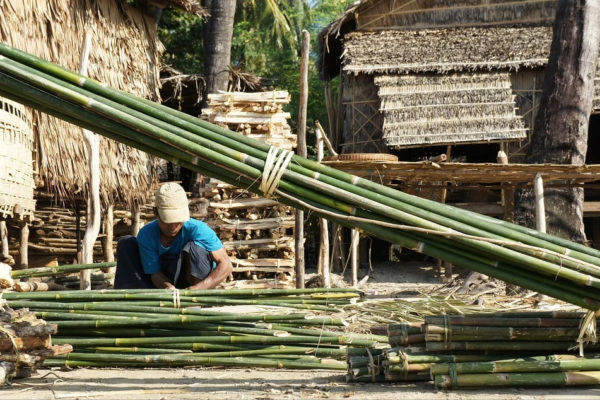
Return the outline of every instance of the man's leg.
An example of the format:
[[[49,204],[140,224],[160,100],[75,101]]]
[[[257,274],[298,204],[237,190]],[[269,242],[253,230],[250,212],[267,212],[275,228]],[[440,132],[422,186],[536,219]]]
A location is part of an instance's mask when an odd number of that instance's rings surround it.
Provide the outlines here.
[[[136,289],[155,288],[149,276],[144,273],[139,254],[137,241],[135,237],[129,235],[120,239],[117,245],[117,266],[114,287],[117,289]]]
[[[184,247],[181,254],[184,276],[187,281],[188,285],[193,285],[205,279],[213,269],[214,263],[209,251],[200,246],[199,246],[192,242],[188,242]]]

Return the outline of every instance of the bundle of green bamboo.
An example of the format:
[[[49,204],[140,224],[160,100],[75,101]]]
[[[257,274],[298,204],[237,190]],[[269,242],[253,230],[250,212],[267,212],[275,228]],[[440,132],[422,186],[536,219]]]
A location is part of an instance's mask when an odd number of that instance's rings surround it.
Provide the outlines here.
[[[330,313],[360,297],[359,293],[352,289],[254,290],[216,290],[174,291],[158,290],[138,290],[72,291],[23,293],[11,292],[2,294],[11,307],[29,308],[38,316],[57,326],[57,331],[53,337],[53,343],[73,345],[74,351],[67,356],[47,360],[45,365],[92,366],[130,366],[135,367],[189,365],[255,366],[285,368],[345,369],[344,359],[347,352],[354,355],[364,355],[368,349],[386,342],[387,338],[382,336],[347,333],[342,330],[348,323]],[[236,313],[226,309],[232,305],[257,308]],[[319,313],[290,312],[290,309],[304,309]]]
[[[424,323],[388,324],[388,341],[393,347],[376,353],[370,352],[367,356],[347,355],[347,381],[386,382],[433,380],[438,388],[454,388],[493,385],[499,386],[564,385],[600,385],[600,354],[588,353],[584,356],[568,353],[577,350],[579,329],[582,313],[561,311],[513,312],[426,316]],[[594,351],[600,350],[600,345],[588,344],[583,348]]]
[[[600,309],[600,251],[540,232],[413,196],[325,166],[298,156],[291,157],[266,144],[160,105],[113,89],[48,62],[4,45],[0,45],[0,94],[108,137],[202,173],[262,195],[275,196],[283,203],[305,210],[311,210],[317,215],[411,249],[563,300],[591,310]]]
[[[461,351],[477,351],[500,352],[504,351],[521,352],[537,352],[542,355],[554,352],[568,352],[580,345],[586,350],[593,351],[600,349],[596,343],[578,343],[582,313],[574,312],[533,311],[531,312],[497,313],[485,314],[430,316],[426,317],[423,329],[425,336],[425,346],[428,352]]]
[[[528,357],[511,360],[459,362],[431,365],[431,371],[436,387],[445,389],[475,387],[504,386],[522,387],[527,386],[583,386],[600,385],[600,354],[589,354],[584,357],[577,357],[573,355],[559,355],[540,357]]]

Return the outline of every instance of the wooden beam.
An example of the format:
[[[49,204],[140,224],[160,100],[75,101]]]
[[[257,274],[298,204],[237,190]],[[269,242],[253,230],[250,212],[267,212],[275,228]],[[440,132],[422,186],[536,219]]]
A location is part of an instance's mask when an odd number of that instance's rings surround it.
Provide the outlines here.
[[[302,30],[302,41],[300,63],[300,74],[299,103],[297,141],[297,154],[303,157],[307,157],[306,138],[306,124],[307,112],[308,90],[308,76],[310,36],[307,30]],[[296,288],[304,288],[304,275],[305,271],[304,248],[304,213],[301,209],[296,209],[295,248],[296,272]]]

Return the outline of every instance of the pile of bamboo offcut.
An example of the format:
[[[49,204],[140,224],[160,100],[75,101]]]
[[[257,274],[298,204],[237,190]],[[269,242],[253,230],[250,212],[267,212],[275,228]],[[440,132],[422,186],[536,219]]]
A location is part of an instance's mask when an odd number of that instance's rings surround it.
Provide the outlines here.
[[[56,333],[57,326],[53,324],[48,324],[42,319],[38,319],[35,314],[26,309],[14,310],[6,305],[4,301],[0,299],[0,385],[8,383],[11,378],[20,378],[29,377],[43,363],[46,358],[68,354],[73,348],[67,344],[51,344],[51,335]]]

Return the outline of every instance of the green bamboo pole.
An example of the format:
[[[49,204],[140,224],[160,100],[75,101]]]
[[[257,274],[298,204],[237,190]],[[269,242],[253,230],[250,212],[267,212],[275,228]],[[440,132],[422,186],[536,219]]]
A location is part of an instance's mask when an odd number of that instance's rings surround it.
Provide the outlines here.
[[[293,335],[281,337],[252,335],[247,335],[243,336],[196,336],[147,337],[135,338],[85,338],[53,337],[53,344],[70,344],[74,346],[136,346],[147,347],[144,345],[151,344],[196,343],[231,344],[315,344],[319,343],[349,345],[360,347],[373,347],[378,343],[374,341],[353,339],[341,335],[337,337],[329,337],[299,336]]]
[[[220,129],[210,124],[176,111],[113,89],[109,89],[95,81],[89,79],[30,55],[2,45],[1,53],[39,69],[59,77],[74,84],[79,85],[94,92],[128,106],[161,118],[171,124],[176,124],[185,129],[189,129],[194,126],[216,131],[221,137],[231,139],[234,143],[238,142],[249,148],[255,148],[266,153],[268,145],[234,133],[225,129]],[[596,257],[600,257],[600,252],[550,235],[544,235],[537,231],[494,220],[445,205],[421,199],[398,192],[364,179],[355,177],[350,175],[305,159],[295,156],[293,161],[307,168],[372,191],[380,192],[387,196],[392,196],[404,200],[419,201],[419,205],[424,202],[433,211],[439,212],[443,211],[450,217],[456,219],[460,217],[468,223],[475,217],[486,223],[491,223],[491,227],[498,227],[519,232],[525,234],[525,238],[538,238],[562,245]],[[517,236],[514,240],[521,240]]]
[[[579,305],[586,304],[582,306],[587,308],[591,308],[596,307],[595,305],[591,305],[591,307],[584,298],[584,301],[578,300],[578,302],[574,304],[577,304]],[[533,285],[526,286],[528,285],[523,285],[521,281],[520,283],[517,284],[522,284],[520,285],[528,287],[534,290],[537,290],[536,288],[530,287]],[[547,293],[542,290],[538,290],[545,293]],[[563,297],[557,297],[559,298],[566,299]],[[375,227],[375,229],[378,229],[380,227]],[[496,275],[492,274],[490,275],[494,275],[494,276]],[[533,286],[535,286],[534,284]],[[569,301],[568,299],[567,301]]]
[[[575,270],[566,269],[546,261],[489,243],[461,237],[457,237],[455,240],[479,249],[479,251],[486,251],[506,260],[516,259],[520,264],[533,268],[539,272],[552,275],[557,274],[566,278],[571,279],[580,284],[600,287],[600,279],[595,278],[575,271],[582,270],[588,273],[600,275],[599,269],[593,266],[577,263],[570,265],[571,260],[560,260],[562,264],[573,266]],[[28,79],[41,85],[49,86],[58,94],[78,103],[83,106],[96,110],[101,113],[109,115],[116,113],[123,121],[134,121],[127,123],[141,126],[144,131],[152,131],[154,135],[165,140],[169,138],[181,147],[186,148],[186,141],[177,135],[169,135],[168,131],[156,127],[140,119],[136,119],[130,115],[100,103],[94,102],[84,95],[72,91],[33,74],[28,74],[21,71],[15,65],[10,72],[19,75],[23,79]],[[430,229],[451,232],[441,226],[414,216],[363,198],[355,196],[348,196],[346,192],[333,187],[320,185],[309,179],[304,179],[290,172],[290,176],[295,176],[295,181],[310,187],[315,186],[327,189],[330,195],[336,195],[338,199],[350,200],[353,204],[375,209],[387,216],[406,222]],[[206,142],[204,146],[193,146],[187,141],[187,147],[191,147],[204,158],[217,160],[223,165],[229,165],[232,170],[241,170],[256,178],[260,175],[260,170],[265,164],[237,152],[233,152],[226,148],[219,152],[204,151],[209,146]],[[260,169],[252,170],[243,168],[244,163],[240,163],[235,160],[243,160]],[[547,253],[535,251],[534,253],[539,256],[545,256]],[[232,158],[226,159],[220,156],[226,153]],[[291,185],[287,188],[294,192],[295,187]],[[346,206],[339,208],[343,211],[349,211]],[[338,201],[337,207],[342,206]],[[281,186],[285,186],[283,181]]]
[[[89,347],[85,349],[88,350],[101,353],[131,353],[154,354],[193,354],[192,350],[168,349],[163,348],[141,347]],[[82,348],[77,350],[82,351]],[[62,357],[55,357],[58,358],[64,358]],[[66,355],[63,357],[66,358]]]
[[[466,374],[454,376],[444,375],[435,375],[435,384],[437,388],[444,389],[482,387],[530,387],[534,386],[545,387],[582,386],[600,385],[600,371],[579,371],[577,372],[550,372],[528,373],[510,373],[488,374]]]
[[[544,372],[588,371],[600,371],[600,359],[593,359],[582,358],[577,359],[553,361],[549,360],[536,360],[500,361],[476,362],[432,364],[431,369],[432,375],[466,374],[483,373]]]
[[[105,366],[110,366],[112,362],[123,363],[138,363],[150,365],[155,364],[170,366],[184,366],[188,365],[219,366],[258,367],[278,368],[301,369],[312,369],[345,370],[345,365],[338,363],[307,362],[301,361],[293,361],[282,359],[272,359],[253,357],[232,357],[228,358],[224,357],[217,358],[192,355],[159,354],[153,355],[148,355],[96,353],[70,353],[66,356],[68,361],[85,361],[106,362]]]
[[[574,327],[544,327],[540,328],[536,327],[518,327],[508,326],[504,327],[488,326],[445,326],[426,324],[426,337],[428,341],[438,336],[442,342],[444,339],[453,340],[459,337],[471,337],[484,338],[489,337],[495,340],[520,340],[533,341],[537,340],[560,341],[566,341],[578,337],[579,333],[579,329]]]
[[[447,324],[451,326],[494,326],[498,327],[502,326],[519,327],[537,327],[541,328],[548,327],[578,327],[580,322],[579,319],[571,318],[526,318],[528,317],[518,318],[484,317],[486,316],[458,318],[454,316],[441,317],[439,316],[425,316],[426,324],[431,325],[445,326]]]
[[[442,342],[426,342],[426,348],[428,352],[459,351],[511,351],[548,352],[570,352],[577,345],[574,341],[560,342],[536,342],[514,341],[472,341],[464,342],[452,342],[448,343]],[[596,350],[600,349],[600,345],[594,344],[585,344],[583,349],[590,350]]]
[[[116,266],[116,262],[106,262],[102,263],[80,264],[65,265],[52,267],[33,268],[21,270],[15,270],[11,271],[12,278],[16,279],[36,277],[43,277],[61,274],[66,274],[76,272],[87,269],[98,269],[112,267]]]

